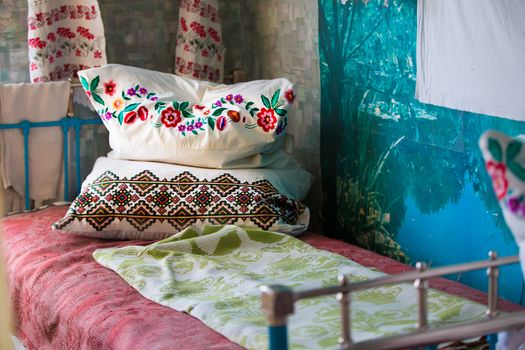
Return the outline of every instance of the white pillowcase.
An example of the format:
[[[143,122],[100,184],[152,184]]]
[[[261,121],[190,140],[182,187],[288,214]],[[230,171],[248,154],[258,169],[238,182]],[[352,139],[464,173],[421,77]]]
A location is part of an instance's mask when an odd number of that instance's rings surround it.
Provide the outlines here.
[[[53,225],[54,229],[74,234],[111,239],[158,239],[170,236],[189,226],[202,226],[208,224],[235,224],[245,227],[260,228],[295,235],[307,230],[309,219],[309,209],[296,201],[307,194],[311,181],[311,175],[291,160],[283,169],[242,169],[226,170],[198,168],[160,163],[116,160],[103,157],[98,159],[91,174],[84,181],[81,192],[72,204],[65,217]]]
[[[78,73],[82,84],[94,107],[103,120],[110,133],[111,158],[154,161],[213,168],[250,168],[267,166],[281,157],[279,150],[288,121],[288,111],[294,99],[293,85],[287,79],[261,80],[230,85],[223,85],[193,80],[170,74],[119,65],[112,64],[97,68],[83,70]]]

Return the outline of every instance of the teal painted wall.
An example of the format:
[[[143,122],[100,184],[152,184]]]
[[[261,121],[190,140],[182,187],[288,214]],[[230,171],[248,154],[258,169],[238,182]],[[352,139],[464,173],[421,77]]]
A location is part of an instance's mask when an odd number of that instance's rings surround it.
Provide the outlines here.
[[[416,72],[417,0],[319,0],[319,36],[321,79],[321,155],[324,197],[323,214],[326,234],[341,238],[406,262],[426,261],[434,266],[484,259],[491,248],[501,255],[517,254],[517,248],[505,224],[482,160],[477,141],[482,132],[488,129],[497,129],[510,134],[525,134],[525,123],[422,104],[414,99]],[[503,269],[500,287],[503,295],[510,300],[523,303],[523,280],[519,266]],[[486,291],[485,271],[449,277]]]

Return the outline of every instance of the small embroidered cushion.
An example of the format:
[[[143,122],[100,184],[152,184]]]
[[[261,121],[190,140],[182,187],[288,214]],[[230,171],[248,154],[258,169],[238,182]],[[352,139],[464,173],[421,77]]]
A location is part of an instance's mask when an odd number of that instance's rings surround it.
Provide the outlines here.
[[[154,161],[213,168],[249,168],[268,166],[280,157],[279,149],[288,123],[288,111],[294,99],[293,85],[287,79],[262,80],[230,85],[223,85],[193,80],[170,74],[119,65],[112,64],[79,72],[80,81],[88,96],[110,133],[111,158]]]
[[[520,259],[525,277],[525,149],[524,140],[513,138],[496,131],[488,131],[482,135],[479,142],[485,162],[486,168],[492,180],[493,187],[500,204],[504,217],[506,223],[512,232],[517,243],[520,248]]]
[[[110,239],[162,239],[191,226],[201,227],[206,224],[224,225],[229,224],[275,231],[295,235],[307,230],[310,211],[296,200],[306,195],[312,175],[292,163],[285,169],[239,169],[228,170],[196,168],[177,165],[109,159],[104,157],[98,159],[92,172],[84,182],[81,192],[71,205],[65,217],[53,225],[53,229],[75,234]]]

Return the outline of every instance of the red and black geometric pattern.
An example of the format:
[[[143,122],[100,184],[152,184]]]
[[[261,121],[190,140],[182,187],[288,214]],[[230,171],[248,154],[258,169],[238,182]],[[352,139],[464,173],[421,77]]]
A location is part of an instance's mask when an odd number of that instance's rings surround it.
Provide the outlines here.
[[[252,183],[240,181],[227,172],[211,180],[199,179],[189,172],[182,173],[172,179],[160,179],[149,171],[145,170],[129,178],[120,178],[108,170],[84,189],[72,204],[65,218],[54,225],[56,229],[62,229],[75,220],[84,220],[97,231],[101,231],[116,220],[126,221],[139,231],[143,231],[155,224],[166,222],[179,231],[198,222],[223,225],[244,222],[249,223],[263,229],[268,229],[276,223],[295,225],[305,209],[303,205],[278,192],[268,180],[257,181]]]

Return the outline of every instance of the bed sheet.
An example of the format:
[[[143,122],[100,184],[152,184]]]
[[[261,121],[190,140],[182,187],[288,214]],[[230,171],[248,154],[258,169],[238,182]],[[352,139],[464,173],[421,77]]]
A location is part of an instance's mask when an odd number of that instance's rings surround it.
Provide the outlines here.
[[[63,234],[50,229],[51,224],[63,216],[68,207],[52,207],[40,211],[11,216],[4,219],[4,243],[12,302],[18,334],[29,349],[124,349],[150,350],[163,349],[242,349],[223,336],[208,328],[195,318],[162,306],[142,297],[115,273],[97,264],[91,254],[97,248],[118,247],[131,244],[144,245],[152,242],[140,241],[110,241]],[[365,266],[375,268],[390,274],[410,270],[408,266],[352,245],[311,233],[305,233],[299,237],[313,246],[345,256]],[[443,279],[437,279],[430,283],[432,287],[479,302],[485,302],[486,294],[455,282]],[[499,307],[505,311],[515,311],[523,309],[519,306],[502,300]]]

